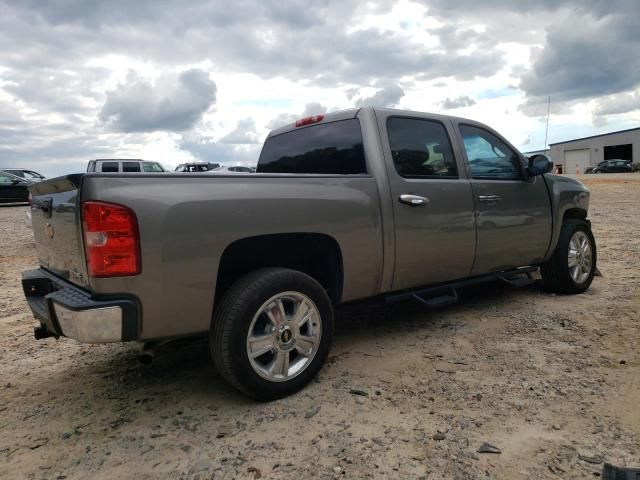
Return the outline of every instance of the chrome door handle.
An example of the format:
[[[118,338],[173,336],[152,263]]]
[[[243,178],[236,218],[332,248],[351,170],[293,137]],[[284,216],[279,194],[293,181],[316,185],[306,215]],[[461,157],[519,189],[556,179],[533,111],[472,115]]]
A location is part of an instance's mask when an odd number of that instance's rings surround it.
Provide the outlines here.
[[[481,195],[478,197],[480,202],[487,203],[500,201],[501,197],[497,195]]]
[[[399,197],[399,201],[408,205],[413,206],[421,206],[429,203],[429,200],[425,197],[415,195],[411,194],[401,194]]]

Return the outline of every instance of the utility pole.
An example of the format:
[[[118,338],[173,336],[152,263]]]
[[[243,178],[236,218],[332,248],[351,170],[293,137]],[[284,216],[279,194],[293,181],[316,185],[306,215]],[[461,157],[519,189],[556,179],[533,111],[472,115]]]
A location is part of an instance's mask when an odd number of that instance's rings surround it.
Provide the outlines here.
[[[549,124],[550,103],[550,102],[550,95],[548,98],[547,118],[546,122],[545,137],[545,141],[543,151],[546,151],[547,149],[548,128]]]

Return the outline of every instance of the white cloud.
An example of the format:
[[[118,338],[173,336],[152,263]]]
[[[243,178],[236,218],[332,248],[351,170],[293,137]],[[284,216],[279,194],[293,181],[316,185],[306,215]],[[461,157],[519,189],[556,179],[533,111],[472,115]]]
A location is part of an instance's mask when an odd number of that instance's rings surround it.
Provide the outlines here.
[[[233,144],[256,144],[260,142],[256,130],[255,121],[249,117],[238,122],[236,128],[220,139],[220,143]]]
[[[456,98],[447,98],[440,103],[443,109],[447,110],[450,109],[455,109],[472,106],[476,104],[475,100],[468,96],[464,95]]]
[[[359,107],[367,106],[391,108],[396,107],[405,93],[401,87],[397,85],[389,85],[382,88],[369,97],[361,98],[355,101],[355,105]]]

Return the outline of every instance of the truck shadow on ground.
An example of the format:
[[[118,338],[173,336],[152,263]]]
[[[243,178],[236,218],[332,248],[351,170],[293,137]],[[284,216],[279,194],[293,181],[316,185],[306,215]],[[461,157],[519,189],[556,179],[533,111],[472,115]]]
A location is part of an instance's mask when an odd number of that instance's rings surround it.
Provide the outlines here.
[[[222,404],[246,405],[252,402],[228,385],[216,371],[210,358],[208,338],[203,336],[172,341],[159,347],[151,364],[145,365],[139,362],[140,346],[135,344],[121,345],[79,346],[71,367],[63,370],[50,377],[50,381],[58,384],[73,383],[79,378],[85,378],[98,396],[133,399],[149,392],[162,392],[182,397],[183,401],[196,398]],[[387,306],[381,298],[341,305],[336,312],[335,342],[342,346],[370,341],[384,342],[385,337],[406,332],[418,332],[427,335],[437,332],[441,335],[454,335],[468,322],[469,316],[479,309],[501,305],[512,307],[518,298],[525,297],[530,301],[541,294],[539,286],[515,289],[497,281],[464,289],[461,293],[459,302],[444,308],[429,309],[414,301],[406,301]]]
[[[539,295],[542,291],[542,286],[537,282],[533,285],[526,288],[517,288],[511,287],[500,281],[493,281],[482,284],[463,288],[458,291],[459,297],[457,302],[447,306],[435,308],[428,307],[415,300],[408,300],[393,304],[386,304],[382,298],[342,305],[336,310],[336,337],[347,337],[351,335],[369,332],[374,333],[378,336],[385,331],[392,331],[413,330],[417,328],[424,329],[426,334],[430,330],[441,328],[443,323],[454,324],[465,314],[473,313],[479,308],[507,304],[524,296]]]

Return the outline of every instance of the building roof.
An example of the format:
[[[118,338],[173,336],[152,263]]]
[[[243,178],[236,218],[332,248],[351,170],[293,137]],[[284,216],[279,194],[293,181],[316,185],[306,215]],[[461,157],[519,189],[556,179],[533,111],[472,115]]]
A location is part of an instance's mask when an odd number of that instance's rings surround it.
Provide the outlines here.
[[[539,150],[524,151],[520,152],[526,155],[538,154],[542,153],[543,154],[549,152],[549,149],[537,149]]]
[[[640,127],[636,127],[634,128],[628,129],[611,132],[590,136],[573,139],[560,142],[550,143],[549,146],[558,145],[568,143],[585,140],[594,138],[607,136],[617,134],[640,130]]]

